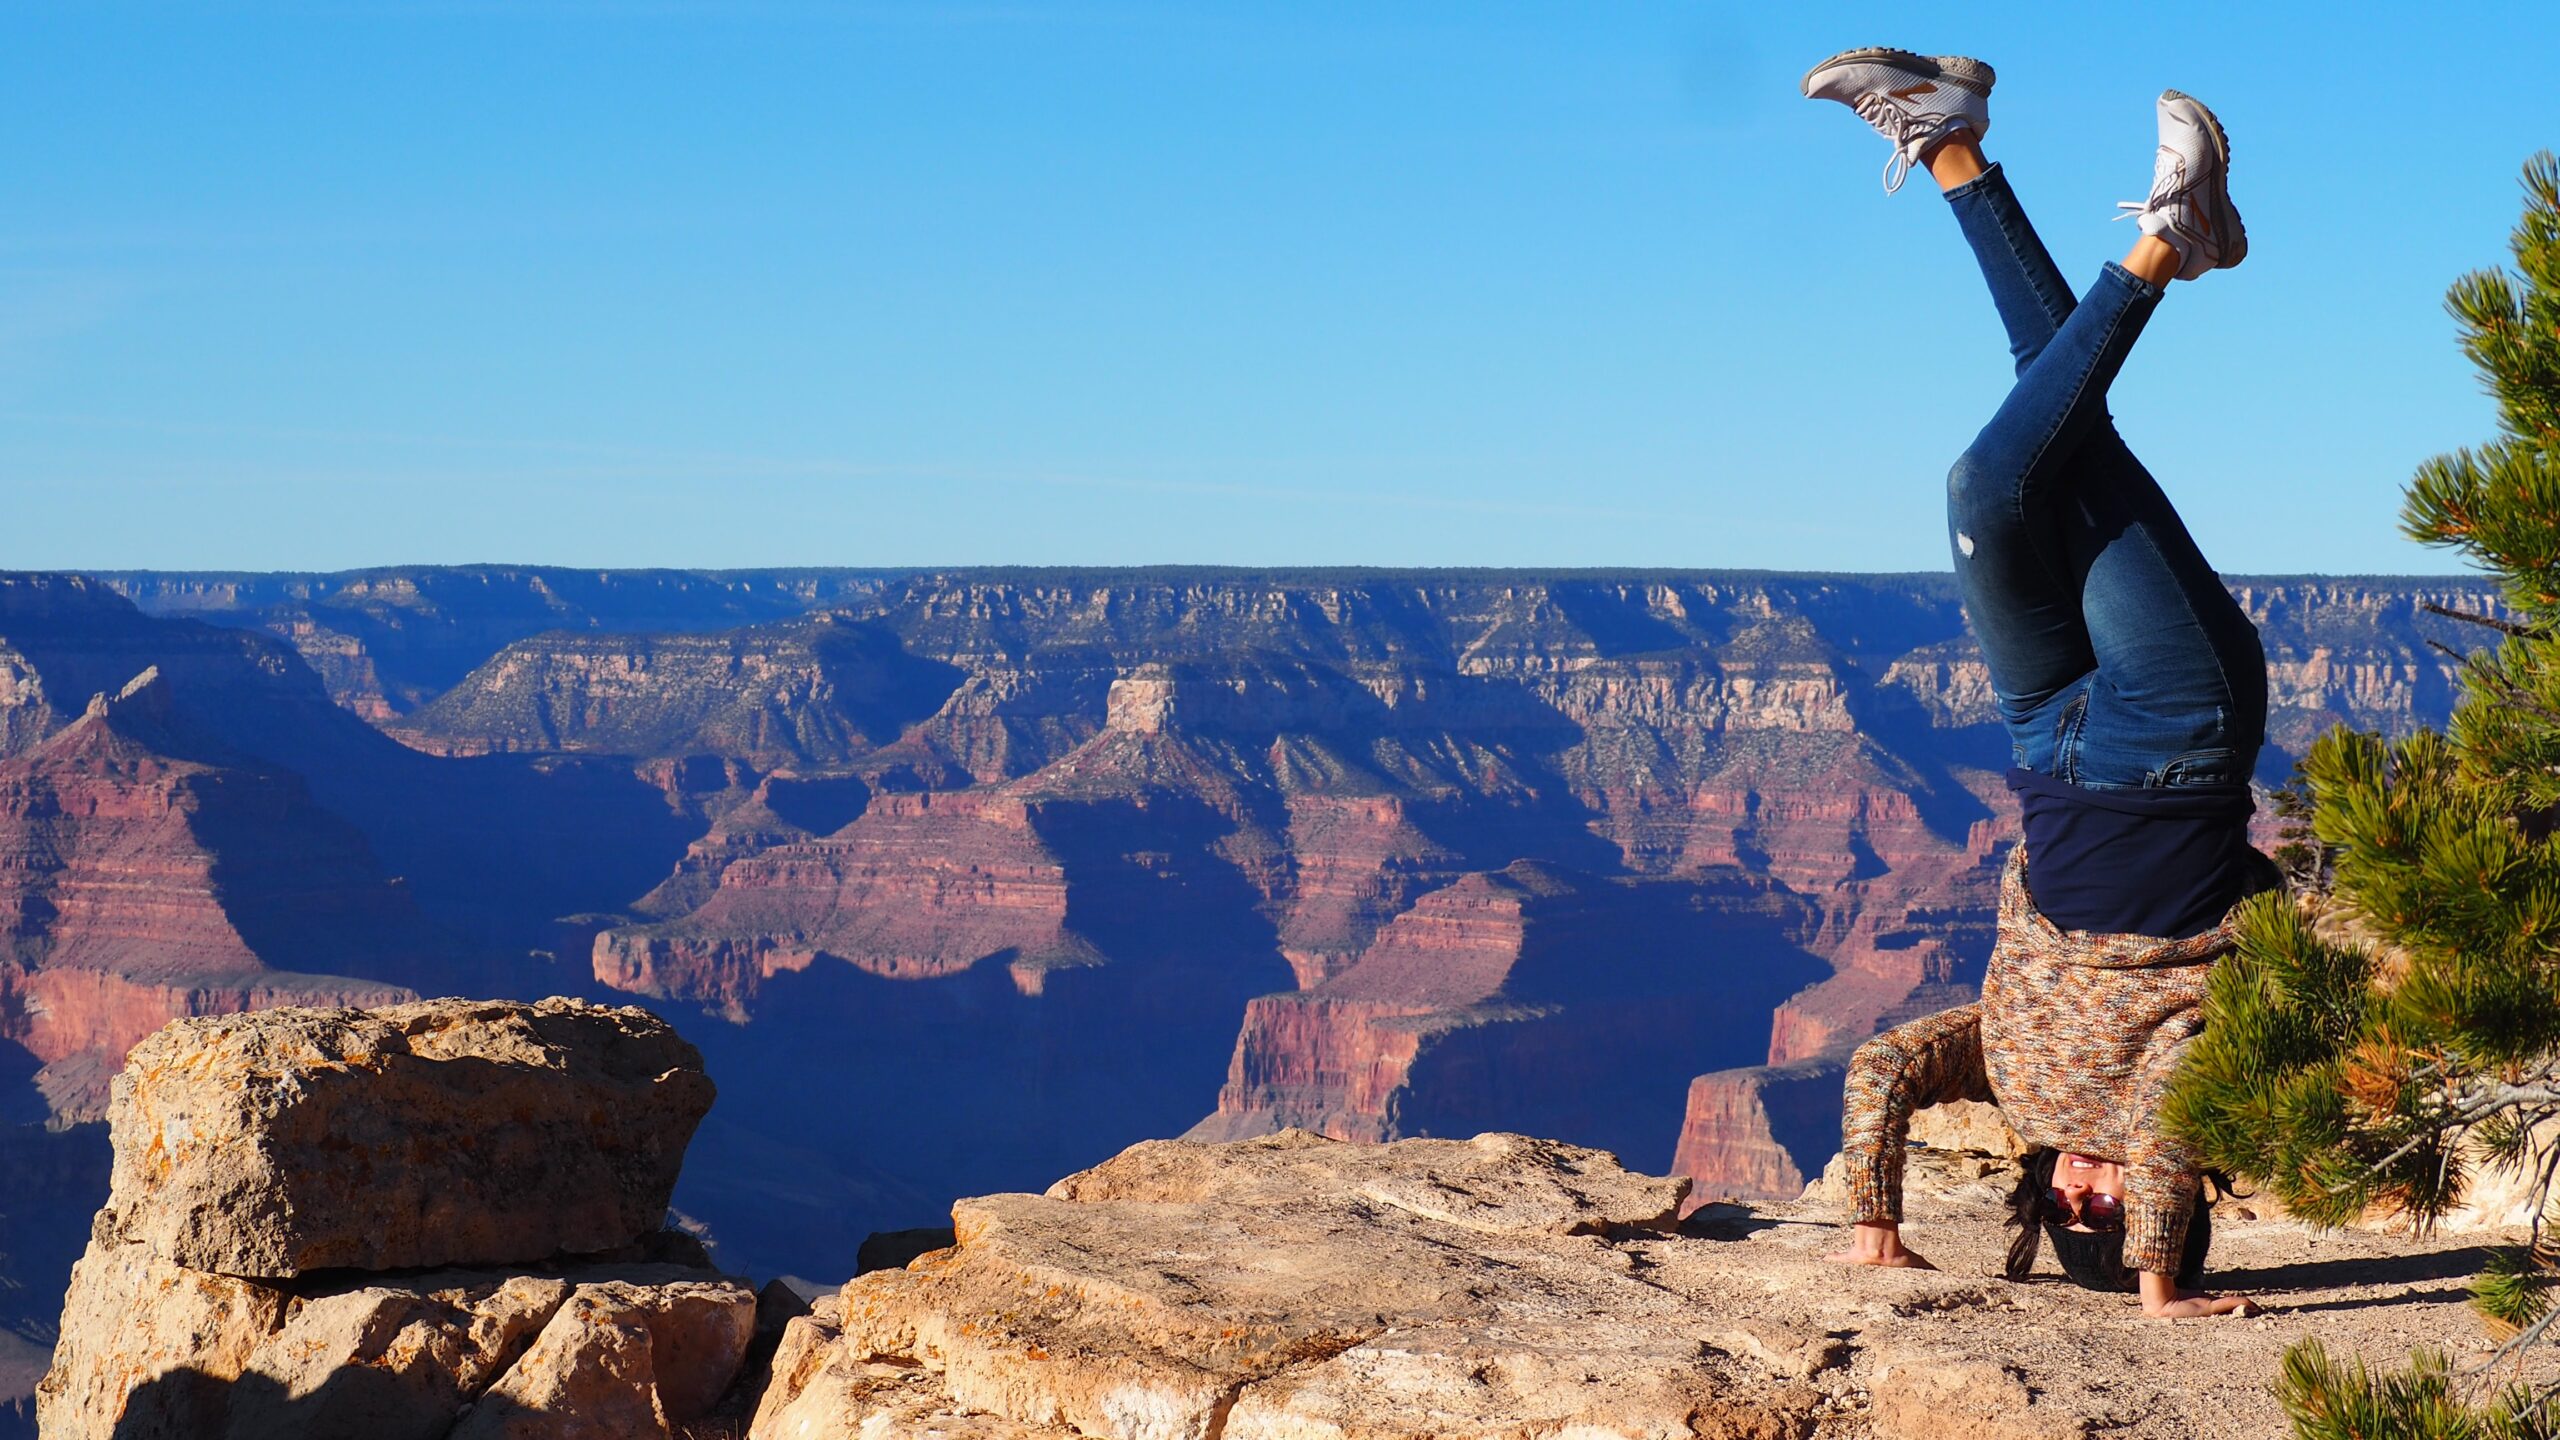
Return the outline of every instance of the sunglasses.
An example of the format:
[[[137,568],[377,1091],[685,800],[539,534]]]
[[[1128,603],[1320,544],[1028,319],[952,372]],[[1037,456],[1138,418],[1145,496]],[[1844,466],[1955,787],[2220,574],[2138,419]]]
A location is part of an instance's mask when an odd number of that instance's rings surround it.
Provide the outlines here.
[[[2063,1225],[2079,1225],[2089,1230],[2104,1233],[2121,1231],[2124,1226],[2123,1202],[2116,1196],[2093,1192],[2086,1195],[2081,1205],[2075,1208],[2060,1187],[2048,1188],[2043,1203],[2044,1219]]]

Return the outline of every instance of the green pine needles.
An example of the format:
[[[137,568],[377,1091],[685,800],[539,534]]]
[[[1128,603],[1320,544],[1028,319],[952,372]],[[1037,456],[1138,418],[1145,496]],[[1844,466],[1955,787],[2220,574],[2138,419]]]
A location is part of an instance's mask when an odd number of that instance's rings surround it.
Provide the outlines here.
[[[2378,1208],[2429,1222],[2453,1209],[2482,1170],[2520,1175],[2544,1205],[2530,1245],[2498,1257],[2473,1285],[2474,1302],[2507,1343],[2485,1366],[2459,1371],[2432,1353],[2391,1375],[2336,1363],[2309,1340],[2289,1351],[2278,1388],[2301,1440],[2560,1437],[2560,1397],[2495,1385],[2520,1349],[2560,1335],[2560,1249],[2551,1230],[2560,1177],[2560,780],[2560,162],[2545,152],[2524,168],[2525,212],[2513,235],[2514,272],[2475,272],[2453,285],[2446,302],[2500,412],[2497,439],[2426,462],[2409,485],[2403,527],[2417,540],[2454,549],[2502,583],[2506,615],[2474,617],[2493,646],[2469,657],[2450,727],[2394,741],[2337,729],[2310,748],[2287,819],[2308,832],[2287,868],[2306,888],[2249,902],[2237,951],[2216,971],[2204,1027],[2168,1100],[2168,1121],[2211,1165],[2252,1176],[2305,1220],[2340,1225]]]
[[[2287,1351],[2276,1389],[2300,1440],[2553,1440],[2552,1409],[2529,1392],[2512,1386],[2482,1406],[2467,1403],[2443,1356],[2422,1352],[2405,1372],[2375,1377],[2360,1363],[2342,1364],[2332,1359],[2317,1340],[2305,1340]]]

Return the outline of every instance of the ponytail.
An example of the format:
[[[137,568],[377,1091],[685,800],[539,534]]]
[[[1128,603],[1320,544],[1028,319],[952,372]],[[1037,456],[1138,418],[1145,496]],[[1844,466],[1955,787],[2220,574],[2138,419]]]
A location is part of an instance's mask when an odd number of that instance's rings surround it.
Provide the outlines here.
[[[2012,1281],[2024,1280],[2032,1271],[2039,1253],[2042,1230],[2043,1202],[2059,1158],[2059,1152],[2050,1147],[2035,1147],[2019,1159],[2020,1176],[2010,1198],[2010,1214],[2007,1224],[2017,1231],[2010,1244],[2003,1273]]]

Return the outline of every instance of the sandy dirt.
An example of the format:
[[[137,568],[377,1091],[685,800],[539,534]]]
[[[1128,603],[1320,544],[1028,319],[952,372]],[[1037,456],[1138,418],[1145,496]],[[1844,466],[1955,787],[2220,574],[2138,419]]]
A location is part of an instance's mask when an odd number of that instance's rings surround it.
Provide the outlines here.
[[[2398,1366],[2415,1345],[2442,1349],[2460,1369],[2478,1369],[2498,1347],[2468,1302],[2468,1284],[2494,1246],[2522,1238],[2516,1230],[2418,1236],[2389,1229],[2323,1233],[2289,1220],[2256,1218],[2250,1201],[2227,1202],[2217,1210],[2208,1284],[2220,1291],[2251,1295],[2268,1309],[2265,1315],[2170,1322],[2145,1318],[2134,1298],[2086,1291],[2064,1279],[2048,1253],[2031,1279],[2013,1284],[2000,1275],[2010,1232],[2000,1224],[2012,1170],[1986,1156],[1915,1151],[1908,1186],[1907,1244],[1940,1267],[1935,1273],[1829,1266],[1819,1259],[1845,1237],[1839,1204],[1821,1191],[1794,1205],[1702,1209],[1687,1228],[1732,1242],[1704,1250],[1658,1241],[1666,1271],[1683,1274],[1697,1267],[1768,1287],[1777,1314],[1847,1336],[1852,1348],[1844,1375],[1815,1377],[1859,1414],[1822,1426],[1824,1435],[2004,1433],[1956,1426],[1932,1431],[1876,1412],[1874,1387],[1899,1358],[1918,1355],[1923,1365],[1966,1356],[2011,1376],[2054,1423],[2015,1432],[2139,1437],[2284,1435],[2289,1428],[2270,1390],[2283,1350],[2305,1337],[2376,1366]],[[2541,1384],[2560,1380],[2560,1347],[2544,1347],[2504,1373]]]

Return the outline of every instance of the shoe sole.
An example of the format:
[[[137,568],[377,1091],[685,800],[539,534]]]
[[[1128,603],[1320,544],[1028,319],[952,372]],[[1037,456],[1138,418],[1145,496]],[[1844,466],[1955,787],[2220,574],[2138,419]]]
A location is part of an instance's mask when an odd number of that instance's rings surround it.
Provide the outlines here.
[[[2221,178],[2218,187],[2218,219],[2227,220],[2229,239],[2225,246],[2225,256],[2216,268],[2234,268],[2246,258],[2248,246],[2245,224],[2235,204],[2229,199],[2228,180],[2231,170],[2231,147],[2227,132],[2217,116],[2203,101],[2174,89],[2165,89],[2162,99],[2191,106],[2206,122],[2215,141]]]
[[[1809,98],[1816,78],[1824,71],[1841,64],[1886,62],[1929,78],[1944,79],[1962,89],[1987,98],[1996,82],[1996,71],[1989,64],[1972,58],[1959,56],[1931,57],[1891,47],[1866,47],[1840,52],[1819,62],[1808,71],[1800,83],[1800,90]]]

